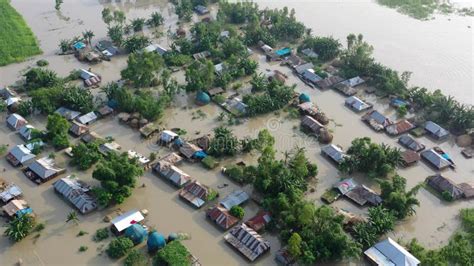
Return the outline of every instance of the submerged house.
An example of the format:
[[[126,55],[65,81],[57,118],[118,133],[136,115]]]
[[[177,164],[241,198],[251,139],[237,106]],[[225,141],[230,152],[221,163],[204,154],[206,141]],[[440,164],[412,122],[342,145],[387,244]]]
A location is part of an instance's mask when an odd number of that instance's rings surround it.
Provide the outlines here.
[[[331,76],[317,82],[316,85],[321,89],[328,89],[335,85],[336,84],[344,80],[342,78],[338,76]]]
[[[180,153],[186,158],[189,159],[193,158],[193,157],[197,152],[202,151],[202,149],[192,143],[186,142],[179,148]]]
[[[437,140],[441,140],[446,138],[449,136],[449,132],[448,131],[437,124],[431,121],[427,121],[425,125],[425,131],[433,138]]]
[[[314,103],[308,102],[303,102],[297,106],[298,109],[301,114],[306,115],[313,117],[314,116],[319,112],[317,107],[312,104]]]
[[[215,207],[209,209],[206,213],[206,216],[218,226],[223,230],[227,230],[232,227],[236,224],[238,223],[239,219],[235,217],[230,214],[229,210],[219,206],[213,206]]]
[[[271,216],[269,212],[265,211],[261,211],[256,214],[256,215],[245,222],[245,224],[254,230],[258,232],[264,229],[267,224],[271,221]]]
[[[412,137],[408,135],[403,135],[398,139],[398,143],[404,147],[413,151],[418,152],[419,152],[425,149],[425,145],[422,144],[416,140]]]
[[[99,145],[99,151],[102,155],[106,156],[112,153],[119,154],[121,147],[118,143],[114,142],[108,142]]]
[[[98,118],[95,112],[90,112],[88,113],[76,118],[77,119],[75,120],[84,125],[90,125],[95,122]]]
[[[386,117],[379,112],[375,110],[373,110],[366,113],[363,117],[362,115],[362,120],[375,130],[377,131],[381,131],[393,123],[390,119]]]
[[[246,114],[247,113],[248,105],[243,102],[240,98],[236,97],[233,97],[229,99],[221,105],[223,108],[232,114],[236,116],[242,116]]]
[[[315,66],[311,63],[302,63],[304,64],[299,64],[294,66],[294,71],[299,75],[303,74],[304,71],[309,69],[313,69],[314,67]]]
[[[310,58],[318,58],[319,56],[314,50],[310,48],[306,48],[306,49],[301,50],[301,53],[305,56],[309,57]]]
[[[323,127],[324,129],[324,125],[323,125],[315,119],[312,117],[307,115],[302,118],[301,123],[302,127],[317,135],[319,135],[320,132]]]
[[[168,180],[176,186],[178,187],[182,187],[186,184],[191,180],[191,176],[184,172],[182,170],[175,166],[170,163],[164,161],[160,161],[154,166],[153,171],[158,174],[162,177]]]
[[[172,131],[168,130],[163,130],[160,135],[159,142],[161,144],[167,145],[168,144],[172,142],[177,138],[180,136],[176,133]]]
[[[28,203],[24,200],[18,200],[16,199],[11,201],[2,207],[3,211],[7,216],[8,217],[12,217],[16,215],[17,216],[21,216],[23,210],[29,209],[32,210],[28,207]],[[31,211],[29,212],[27,211],[26,213],[31,213]]]
[[[436,169],[438,170],[442,170],[452,165],[453,164],[444,157],[433,149],[431,149],[421,153],[421,157],[432,166]]]
[[[364,83],[366,81],[358,76],[355,77],[350,79],[345,80],[339,83],[346,85],[350,87],[355,87],[360,85]]]
[[[23,140],[28,141],[30,141],[32,138],[32,132],[35,128],[31,125],[26,124],[20,128],[18,133],[19,133]]]
[[[7,155],[6,158],[9,163],[13,166],[21,166],[29,162],[34,159],[37,156],[31,152],[25,145],[18,145],[11,149],[10,151]]]
[[[161,162],[165,162],[174,165],[178,164],[184,159],[176,153],[173,152],[166,155],[160,159]]]
[[[55,112],[64,118],[70,121],[74,120],[75,119],[81,115],[81,113],[76,111],[71,110],[65,107],[59,107]]]
[[[131,159],[135,159],[140,165],[144,166],[148,166],[149,162],[150,164],[150,159],[145,156],[142,154],[136,151],[132,150],[128,150],[127,153],[128,158]]]
[[[390,238],[388,238],[380,242],[379,242],[364,252],[365,257],[371,263],[375,265],[381,265],[404,266],[416,266],[420,264],[420,261],[405,249],[396,242]]]
[[[113,232],[117,235],[123,234],[125,230],[134,224],[141,223],[144,219],[144,217],[140,211],[133,210],[128,212],[127,212],[111,220],[111,226],[112,232]]]
[[[358,186],[358,185],[352,178],[348,178],[339,182],[334,185],[334,188],[339,191],[340,194],[344,195],[346,194]]]
[[[250,227],[244,224],[242,224],[234,228],[226,235],[225,234],[224,238],[227,242],[235,248],[249,260],[254,261],[258,258],[265,253],[270,250],[270,243]]]
[[[28,124],[27,120],[20,115],[15,113],[11,114],[7,117],[7,124],[9,128],[16,131],[17,130],[18,130],[25,125]]]
[[[316,85],[316,83],[322,79],[320,76],[315,73],[314,69],[306,69],[301,73],[301,77],[303,80],[308,82],[314,85]]]
[[[98,204],[95,198],[91,195],[90,191],[90,187],[73,176],[69,176],[65,178],[62,178],[53,183],[54,190],[66,199],[82,214],[86,214],[91,212],[97,208]]]
[[[43,183],[65,172],[66,170],[62,168],[57,167],[53,159],[46,157],[36,160],[31,164],[29,166],[24,172],[27,177],[36,183],[39,184]]]
[[[412,123],[405,119],[399,121],[394,124],[390,125],[385,128],[387,133],[392,136],[395,136],[406,133],[415,128],[416,126],[412,124]]]
[[[11,183],[1,189],[0,195],[0,199],[3,203],[7,203],[11,200],[13,199],[17,199],[21,197],[23,193],[20,187],[12,183]]]
[[[87,143],[91,143],[97,140],[102,139],[102,137],[100,135],[95,132],[89,132],[85,134],[81,137],[81,139],[82,141],[87,144]]]
[[[364,185],[358,185],[349,191],[345,194],[344,195],[360,206],[365,206],[363,205],[369,204],[372,206],[376,206],[382,203],[382,199],[379,194]]]
[[[143,49],[144,51],[149,52],[154,52],[160,54],[162,56],[169,51],[165,48],[157,44],[151,44],[149,45]]]
[[[436,174],[438,175],[429,176],[426,180],[427,185],[428,185],[436,191],[442,195],[449,195],[449,196],[452,200],[456,200],[462,198],[464,195],[463,191],[455,182],[448,178],[441,175],[442,174]]]
[[[346,98],[345,103],[346,107],[347,106],[356,112],[360,112],[364,110],[366,110],[372,108],[372,105],[365,102],[359,98],[355,96],[353,96]]]
[[[96,85],[100,83],[101,81],[101,77],[98,75],[90,71],[84,69],[79,69],[80,77],[82,80],[83,78],[84,84],[87,87]]]
[[[158,132],[159,132],[160,128],[158,124],[152,123],[147,123],[147,124],[140,128],[139,131],[142,137],[147,138],[151,137],[154,134]]]
[[[208,8],[202,5],[198,5],[194,7],[195,12],[199,15],[205,15],[209,13],[210,11],[207,9]]]
[[[354,88],[346,84],[342,83],[337,83],[339,84],[334,85],[334,89],[346,96],[352,96],[356,94],[357,92],[358,91]]]
[[[416,152],[412,150],[408,149],[401,154],[402,158],[402,162],[405,167],[412,165],[416,163],[421,159],[420,155]]]
[[[338,165],[339,164],[343,161],[346,155],[345,154],[339,146],[332,144],[328,144],[330,145],[323,146],[321,149],[321,154],[329,158]]]
[[[76,121],[73,121],[71,126],[69,130],[74,136],[78,137],[88,132],[89,130],[88,126],[82,124]]]
[[[179,194],[180,198],[184,199],[185,200],[194,206],[194,207],[199,208],[206,204],[207,201],[210,193],[210,188],[207,186],[202,184],[197,181],[193,181],[185,185]]]
[[[233,192],[223,199],[220,203],[220,205],[224,207],[225,209],[229,210],[234,206],[238,206],[244,203],[249,200],[250,197],[249,196],[245,191],[241,190],[238,190]]]

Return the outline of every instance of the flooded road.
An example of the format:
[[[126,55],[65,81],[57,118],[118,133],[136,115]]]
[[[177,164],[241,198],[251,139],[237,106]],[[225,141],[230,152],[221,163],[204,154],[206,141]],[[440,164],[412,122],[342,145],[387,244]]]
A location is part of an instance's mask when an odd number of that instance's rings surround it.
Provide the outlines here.
[[[183,242],[203,265],[242,265],[248,262],[223,241],[223,233],[205,218],[204,210],[195,210],[179,199],[177,190],[148,171],[138,181],[139,186],[125,203],[108,210],[80,217],[80,225],[66,224],[65,219],[71,208],[66,202],[55,194],[50,182],[37,187],[18,170],[10,166],[5,159],[0,158],[0,168],[7,169],[0,176],[8,181],[16,183],[23,189],[26,199],[46,227],[39,237],[34,233],[22,242],[13,245],[4,237],[0,237],[0,265],[13,265],[20,257],[26,265],[99,265],[117,263],[100,254],[107,242],[95,243],[90,239],[97,229],[109,226],[101,218],[119,208],[123,211],[134,209],[146,209],[150,212],[146,219],[148,225],[166,235],[172,232],[190,233],[191,239]],[[147,17],[154,11],[159,10],[174,25],[176,18],[166,1],[127,1],[120,4],[110,4],[93,0],[73,0],[63,3],[60,16],[54,9],[54,3],[48,0],[30,1],[13,0],[12,4],[24,17],[39,39],[44,54],[29,61],[0,68],[0,86],[11,84],[18,80],[21,71],[42,57],[50,62],[50,68],[65,76],[73,69],[90,66],[78,62],[73,56],[57,56],[59,40],[79,35],[84,30],[93,29],[96,40],[106,37],[106,27],[101,18],[100,12],[105,5],[126,10],[128,19],[136,17]],[[386,36],[378,37],[362,30],[373,27],[355,19],[353,23],[347,20],[361,15],[355,12],[349,16],[350,5],[335,4],[338,11],[333,19],[323,20],[328,16],[329,4],[316,3],[327,7],[312,8],[318,16],[301,11],[298,2],[288,2],[296,8],[297,17],[320,34],[330,34],[343,39],[349,32],[362,32],[375,47],[375,56],[384,63],[397,69],[414,71],[413,84],[422,75],[434,75],[426,79],[420,78],[420,82],[447,82],[468,84],[471,76],[471,86],[464,87],[462,100],[472,96],[472,62],[461,56],[452,62],[465,66],[457,68],[445,63],[427,62],[430,71],[421,66],[424,62],[417,62],[416,57],[405,60],[405,56],[396,56],[394,49],[400,54],[408,53],[405,45]],[[296,146],[305,147],[307,156],[318,165],[319,171],[316,191],[308,195],[309,199],[321,205],[320,196],[341,177],[334,165],[320,155],[320,144],[299,131],[299,119],[289,119],[284,111],[256,117],[232,128],[238,137],[256,136],[259,130],[266,128],[274,135],[279,156]],[[421,205],[417,210],[417,215],[399,223],[392,237],[407,240],[416,237],[425,245],[432,248],[445,244],[459,224],[456,217],[460,209],[472,206],[472,202],[463,201],[447,204],[422,188],[418,195]],[[322,91],[308,88],[294,76],[289,69],[266,63],[262,55],[254,54],[254,58],[260,62],[260,71],[267,69],[278,69],[288,75],[288,84],[297,84],[297,91],[309,94],[311,98],[333,121],[329,126],[335,136],[333,142],[347,149],[354,138],[368,136],[375,142],[397,146],[396,139],[375,132],[360,121],[361,114],[356,114],[344,106],[344,97],[333,91]],[[213,104],[202,107],[194,106],[192,96],[177,96],[171,109],[167,110],[161,124],[168,128],[180,127],[187,131],[185,138],[192,139],[200,135],[210,133],[215,126],[226,123],[216,119],[223,110]],[[91,129],[104,137],[110,136],[126,150],[133,149],[145,155],[155,152],[161,157],[169,151],[155,144],[156,138],[149,140],[141,139],[138,132],[118,123],[116,117],[98,121]],[[460,150],[451,139],[443,143],[436,143],[424,137],[420,139],[427,147],[440,146],[449,153],[458,166],[456,171],[448,170],[443,173],[457,182],[474,182],[474,165],[460,155]],[[199,164],[184,163],[180,168],[201,182],[215,188],[225,183],[230,186],[218,190],[224,196],[239,186],[220,174],[218,169],[211,171],[206,170]],[[126,64],[126,57],[120,57],[92,66],[93,71],[102,75],[104,82],[120,79],[120,71]],[[408,187],[412,187],[436,172],[421,161],[417,166],[405,169],[399,169],[399,173],[407,179]],[[0,126],[0,144],[8,144],[12,147],[24,142],[2,122]],[[258,260],[257,264],[269,265],[274,264],[274,254],[280,248],[276,236],[263,234],[271,243],[271,252]],[[361,3],[371,10],[376,10],[378,19],[385,19],[401,15],[392,10]],[[362,96],[374,104],[376,109],[394,118],[396,113],[383,102],[378,102],[371,96]],[[427,49],[422,56],[451,58],[454,49],[440,51]],[[66,175],[73,174],[92,184],[91,171],[81,172],[69,166]],[[339,200],[333,205],[358,213],[366,211],[345,200]],[[243,160],[250,163],[257,161],[258,154],[246,154],[220,164]],[[463,38],[454,50],[463,55],[470,51],[472,57],[472,49]],[[28,121],[38,128],[44,128],[45,118],[31,117]],[[247,219],[257,212],[258,208],[253,202],[245,206]],[[435,69],[443,69],[459,78],[445,78],[441,75],[435,75]],[[355,176],[358,181],[376,187],[373,181],[363,176]],[[67,166],[68,158],[58,152],[55,159]],[[193,119],[197,110],[201,110],[206,117]],[[84,253],[78,252],[80,245],[85,245],[90,248]],[[460,90],[451,86],[442,90],[447,93]],[[87,231],[88,235],[77,237],[79,230]],[[366,21],[374,18],[362,12]],[[166,45],[167,39],[164,35],[159,41]],[[47,156],[51,151],[43,151],[42,156]],[[5,121],[5,114],[0,114],[1,121]],[[381,24],[373,19],[380,31]],[[380,54],[380,48],[390,52]],[[411,19],[413,24],[433,22],[418,22]],[[408,23],[403,16],[400,23]]]

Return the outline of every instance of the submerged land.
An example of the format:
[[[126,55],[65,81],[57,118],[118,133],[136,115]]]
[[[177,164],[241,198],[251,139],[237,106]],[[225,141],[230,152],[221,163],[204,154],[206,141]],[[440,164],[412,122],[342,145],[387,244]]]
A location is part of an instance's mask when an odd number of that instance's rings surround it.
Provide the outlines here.
[[[80,30],[78,35],[62,32],[61,36],[47,40],[46,62],[34,60],[21,67],[14,65],[4,73],[15,73],[7,85],[14,97],[7,96],[2,117],[5,121],[14,113],[23,116],[35,129],[30,139],[23,139],[19,129],[3,123],[0,128],[3,155],[0,165],[4,170],[1,176],[5,183],[19,185],[35,219],[31,221],[16,213],[4,219],[6,227],[1,230],[0,255],[5,264],[60,264],[68,261],[78,265],[105,264],[146,265],[200,264],[205,265],[243,265],[255,260],[259,264],[276,264],[275,257],[284,248],[288,258],[302,264],[368,262],[363,254],[365,250],[389,237],[401,244],[423,264],[472,264],[472,187],[474,167],[461,151],[472,151],[474,112],[471,104],[462,104],[439,91],[409,86],[409,72],[401,74],[377,62],[372,56],[373,48],[362,35],[350,34],[344,42],[331,37],[313,35],[290,9],[264,10],[253,4],[209,3],[205,1],[157,2],[138,14],[132,3],[94,7],[92,23]],[[35,160],[13,168],[10,151],[21,144],[29,144],[37,159],[44,157],[55,162],[55,167],[65,170],[38,185],[24,174]],[[260,217],[264,211],[273,219],[259,231],[260,250],[254,256],[242,254],[230,244],[234,225]],[[439,165],[420,161],[406,167],[401,156],[407,149],[397,142],[407,124],[416,127],[410,135],[428,151],[435,147],[449,156]],[[85,215],[56,191],[53,184],[71,174],[93,188],[87,192],[97,206]],[[235,224],[214,222],[208,209],[223,206],[220,202],[237,191],[243,191],[250,197],[237,207],[230,209],[227,217]],[[134,210],[145,216],[131,233],[115,235],[111,219]],[[333,187],[349,180],[361,190],[363,184],[377,200],[359,204]],[[157,168],[172,151],[185,159],[176,166],[181,172],[179,181],[171,181]],[[209,189],[207,196],[190,203],[182,195],[182,183],[195,180]],[[432,188],[426,178],[436,176],[452,180],[447,193]],[[347,156],[341,161],[333,161],[321,152],[330,142]],[[359,112],[347,105],[348,93],[371,106]],[[373,109],[385,118],[383,122],[361,121]],[[95,140],[84,143],[85,132],[70,129],[71,123],[76,130],[78,123],[94,135]],[[404,125],[394,134],[385,133],[383,128],[402,120]],[[167,247],[146,243],[152,238],[161,244],[156,232],[166,237]],[[435,121],[440,131],[425,130],[427,121]],[[70,119],[72,110],[87,116]],[[18,235],[11,224],[25,225]],[[69,112],[56,112],[61,107],[68,108]],[[206,9],[194,8],[199,4],[207,5]],[[13,97],[22,99],[10,105]]]

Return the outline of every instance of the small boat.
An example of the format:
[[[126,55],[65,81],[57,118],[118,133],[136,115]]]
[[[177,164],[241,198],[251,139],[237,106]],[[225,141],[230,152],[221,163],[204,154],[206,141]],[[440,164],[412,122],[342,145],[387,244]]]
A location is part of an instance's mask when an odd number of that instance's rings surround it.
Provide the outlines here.
[[[455,164],[453,160],[450,158],[449,154],[448,154],[445,152],[439,147],[434,147],[433,150],[437,153],[439,154],[445,159],[452,164],[449,166],[454,169],[455,168]]]

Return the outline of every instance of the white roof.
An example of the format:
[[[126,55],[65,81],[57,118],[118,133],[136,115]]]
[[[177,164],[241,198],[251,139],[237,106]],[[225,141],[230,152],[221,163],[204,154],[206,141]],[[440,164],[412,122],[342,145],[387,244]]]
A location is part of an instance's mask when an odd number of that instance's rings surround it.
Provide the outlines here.
[[[141,154],[133,150],[128,150],[128,157],[131,159],[136,158],[140,164],[146,164],[150,162],[150,160],[148,158]]]
[[[18,102],[22,100],[18,97],[9,97],[9,98],[5,100],[6,105],[9,106],[13,105],[13,104]]]
[[[379,265],[409,266],[415,266],[420,264],[420,261],[405,249],[396,242],[390,238],[388,238],[380,242],[371,247],[363,253],[373,261]]]
[[[132,210],[117,217],[111,220],[112,225],[113,225],[118,232],[121,232],[133,224],[141,222],[144,218],[140,211]]]
[[[161,141],[165,142],[169,142],[176,137],[178,137],[178,134],[172,131],[166,130],[162,131],[162,132],[160,137]]]
[[[77,118],[76,120],[82,124],[86,125],[87,124],[91,122],[96,120],[97,118],[97,114],[96,116],[95,112],[90,112],[86,114]]]

